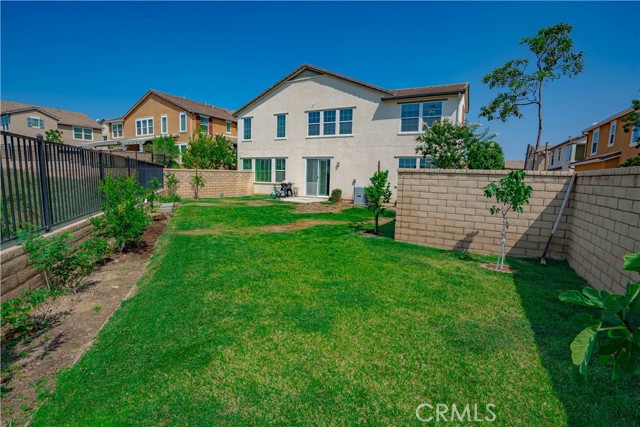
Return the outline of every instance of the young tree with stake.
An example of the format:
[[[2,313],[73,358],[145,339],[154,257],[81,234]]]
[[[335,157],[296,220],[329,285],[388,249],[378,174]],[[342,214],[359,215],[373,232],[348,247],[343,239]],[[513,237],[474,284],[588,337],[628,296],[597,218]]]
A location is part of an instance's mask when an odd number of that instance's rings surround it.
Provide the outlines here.
[[[494,181],[483,188],[485,197],[488,198],[495,198],[499,206],[492,206],[490,209],[491,216],[499,212],[502,216],[503,224],[501,233],[500,248],[496,268],[502,270],[504,266],[506,234],[509,224],[507,218],[507,214],[511,211],[523,213],[523,206],[529,202],[529,198],[532,192],[532,187],[524,183],[525,173],[523,170],[513,170],[497,184]]]
[[[530,60],[525,58],[512,60],[483,77],[483,83],[488,84],[490,88],[504,88],[504,92],[500,92],[487,106],[482,106],[480,115],[490,120],[499,119],[504,122],[510,117],[522,118],[521,107],[532,105],[537,106],[538,116],[538,129],[535,152],[539,151],[541,143],[543,126],[543,88],[546,83],[566,76],[572,78],[581,73],[584,67],[584,51],[577,52],[573,51],[573,42],[570,35],[573,28],[570,24],[561,23],[539,30],[534,37],[524,37],[519,44],[526,44],[533,55],[533,70],[529,71]]]
[[[386,210],[382,203],[389,203],[392,194],[390,188],[390,184],[388,181],[388,170],[383,171],[377,171],[370,179],[372,185],[365,188],[364,191],[367,199],[366,203],[367,209],[374,213],[375,217],[375,225],[374,234],[379,234],[379,215],[383,213]]]

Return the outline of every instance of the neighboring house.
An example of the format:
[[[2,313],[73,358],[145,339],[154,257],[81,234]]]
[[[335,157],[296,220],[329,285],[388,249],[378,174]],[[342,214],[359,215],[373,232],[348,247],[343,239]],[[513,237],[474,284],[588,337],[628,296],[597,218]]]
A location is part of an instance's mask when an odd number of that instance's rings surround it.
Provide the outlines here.
[[[585,157],[585,150],[587,138],[585,135],[571,138],[549,149],[548,158],[549,158],[547,170],[551,171],[568,170],[573,167],[573,163],[583,160]]]
[[[524,169],[524,163],[526,163],[522,160],[506,160],[504,164],[504,169],[507,170],[511,170]]]
[[[77,146],[89,142],[102,140],[102,129],[99,123],[82,113],[53,108],[39,106],[17,102],[1,100],[0,107],[2,130],[35,138],[39,134],[45,136],[46,131],[53,130],[62,130],[62,139],[65,144]]]
[[[238,169],[254,170],[254,192],[259,193],[271,193],[274,184],[284,181],[293,182],[300,196],[328,196],[332,189],[341,188],[345,198],[353,197],[353,188],[370,185],[369,179],[378,168],[389,171],[392,188],[396,186],[398,168],[432,168],[431,159],[419,157],[415,151],[417,137],[425,125],[444,118],[462,124],[469,107],[469,83],[389,90],[317,67],[304,64],[233,113],[238,119]]]
[[[181,149],[185,149],[193,133],[200,125],[211,135],[220,134],[225,135],[235,144],[237,140],[237,122],[231,111],[200,102],[154,90],[150,90],[139,100],[120,118],[103,120],[108,132],[108,137],[106,141],[98,144],[88,144],[93,147],[118,144],[128,150],[137,150],[142,151],[144,145],[152,142],[155,137],[167,135],[172,136]]]
[[[582,132],[587,136],[586,152],[586,156],[584,160],[575,163],[575,169],[578,171],[600,169],[615,168],[627,160],[640,154],[640,150],[637,148],[640,131],[636,126],[629,132],[624,132],[623,128],[625,124],[624,119],[628,117],[634,111],[631,107],[602,121],[597,123],[586,129]]]

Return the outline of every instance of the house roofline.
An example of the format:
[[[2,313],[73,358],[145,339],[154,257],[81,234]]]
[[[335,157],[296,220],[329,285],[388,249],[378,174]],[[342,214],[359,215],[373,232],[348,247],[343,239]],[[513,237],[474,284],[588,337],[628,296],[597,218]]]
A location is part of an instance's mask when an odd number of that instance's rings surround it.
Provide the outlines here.
[[[583,133],[587,133],[592,130],[597,128],[630,113],[634,112],[634,110],[633,106],[629,108],[624,110],[618,113],[599,122],[598,122],[582,131]]]

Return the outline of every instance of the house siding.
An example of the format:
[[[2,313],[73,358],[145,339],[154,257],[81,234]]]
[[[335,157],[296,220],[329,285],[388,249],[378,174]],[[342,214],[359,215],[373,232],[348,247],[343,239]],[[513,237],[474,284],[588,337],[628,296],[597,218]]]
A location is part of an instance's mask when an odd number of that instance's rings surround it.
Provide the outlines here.
[[[330,169],[330,189],[342,189],[345,199],[353,196],[353,180],[358,188],[370,185],[369,179],[378,168],[378,161],[382,170],[389,170],[393,193],[397,182],[398,157],[416,157],[415,148],[417,134],[400,134],[400,122],[401,104],[431,100],[443,100],[443,116],[453,121],[460,121],[464,107],[464,97],[456,95],[419,98],[415,100],[381,101],[381,92],[328,75],[314,76],[306,75],[288,82],[259,99],[242,112],[238,119],[238,163],[241,168],[243,159],[268,158],[287,158],[286,180],[294,183],[301,195],[305,195],[306,158],[329,158],[331,162]],[[353,108],[353,136],[307,137],[307,113],[312,110]],[[286,139],[276,139],[276,114],[286,114]],[[252,139],[244,142],[244,118],[252,117]],[[254,183],[255,193],[268,193],[272,191],[272,183]]]
[[[612,121],[603,124],[598,128],[589,130],[588,135],[586,153],[586,160],[596,157],[620,151],[621,155],[613,159],[609,159],[598,162],[575,165],[578,171],[602,169],[616,167],[633,157],[637,156],[640,152],[636,147],[631,145],[632,132],[624,132],[623,128],[625,123],[624,119],[630,116],[627,114]],[[610,147],[608,143],[612,122],[616,122],[616,132],[613,145]],[[596,153],[592,153],[593,139],[595,131],[599,131],[598,145]]]

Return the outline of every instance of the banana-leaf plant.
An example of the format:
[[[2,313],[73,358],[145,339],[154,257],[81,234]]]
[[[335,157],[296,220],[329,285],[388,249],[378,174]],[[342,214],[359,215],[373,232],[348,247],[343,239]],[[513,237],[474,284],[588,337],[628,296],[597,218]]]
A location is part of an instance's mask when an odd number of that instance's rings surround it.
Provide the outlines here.
[[[631,375],[640,375],[640,282],[636,283],[628,283],[624,294],[613,294],[591,288],[586,288],[581,292],[574,290],[564,292],[559,296],[562,301],[590,308],[600,309],[599,316],[595,317],[587,314],[584,318],[584,328],[574,339],[570,345],[572,362],[576,365],[578,370],[584,381],[588,382],[587,370],[592,354],[597,354],[601,363],[613,362],[613,379]],[[640,272],[640,253],[625,255],[624,270]]]

